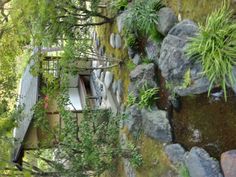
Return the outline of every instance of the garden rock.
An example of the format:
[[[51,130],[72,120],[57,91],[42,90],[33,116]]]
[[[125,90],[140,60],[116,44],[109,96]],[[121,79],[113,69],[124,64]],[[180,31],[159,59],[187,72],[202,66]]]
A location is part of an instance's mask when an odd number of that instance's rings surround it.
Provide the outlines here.
[[[143,124],[143,128],[145,133],[146,134],[152,138],[157,140],[163,143],[167,143],[172,141],[171,128],[169,121],[167,117],[167,113],[166,111],[158,110],[151,110],[151,111],[143,109],[142,112],[141,110],[143,121],[142,119]]]
[[[128,47],[128,54],[129,58],[133,59],[134,55],[135,57],[135,52],[132,48]]]
[[[234,92],[235,94],[236,92],[236,81],[232,86],[229,82],[228,80],[227,85],[227,86],[231,87]],[[236,80],[236,67],[234,66],[232,70],[232,75]]]
[[[139,95],[140,90],[144,85],[148,85],[150,87],[156,87],[157,85],[155,81],[155,68],[153,63],[149,63],[151,64],[146,64],[138,65],[134,70],[130,72],[130,82],[131,80],[128,91],[129,93],[133,93],[135,97],[138,97]]]
[[[185,164],[188,170],[191,177],[223,177],[222,173],[221,173],[219,164],[217,160],[215,160],[209,156],[209,155],[204,149],[197,147],[193,147],[189,152],[185,154]]]
[[[110,44],[114,49],[116,47],[115,40],[115,34],[113,32],[110,36]]]
[[[165,36],[169,31],[178,21],[178,20],[173,11],[173,10],[167,7],[163,7],[165,8],[161,8],[158,13],[158,19],[157,28],[159,32]]]
[[[121,97],[122,96],[123,88],[123,83],[121,79],[120,78],[117,82],[117,94]]]
[[[141,58],[139,54],[135,54],[135,56],[133,58],[133,62],[135,65],[139,65],[142,61],[141,62]]]
[[[198,94],[203,93],[207,91],[209,87],[209,82],[207,78],[202,75],[202,69],[201,64],[189,59],[189,58],[185,53],[186,47],[187,41],[188,43],[189,38],[195,36],[198,31],[197,25],[193,22],[189,20],[185,20],[175,25],[171,30],[170,30],[168,34],[164,39],[161,48],[161,53],[158,62],[162,75],[168,82],[171,86],[172,91],[176,93],[181,96],[186,96],[192,94]],[[190,71],[189,77],[190,81],[189,86],[183,86],[184,80],[188,71]]]
[[[177,24],[170,30],[168,34],[179,37],[180,38],[184,40],[186,40],[190,37],[194,37],[198,31],[198,26],[193,21],[189,20],[184,20],[182,21]]]
[[[100,56],[104,56],[105,52],[105,46],[101,46],[98,51],[99,55]]]
[[[117,81],[113,81],[112,86],[112,92],[115,93],[116,93],[117,89]]]
[[[126,12],[128,11],[124,11],[124,12],[120,14],[117,18],[117,24],[119,33],[121,33],[123,30],[124,25],[125,21],[126,18],[128,13]]]
[[[127,108],[126,113],[127,116],[128,114],[128,118],[124,120],[124,125],[127,126],[127,127],[129,131],[130,132],[135,136],[137,136],[139,132],[141,127],[142,127],[142,118],[141,111],[138,106],[139,105],[132,105],[131,107]]]
[[[104,80],[105,75],[104,72],[101,72],[100,77],[100,81],[103,82]]]
[[[191,68],[190,71],[191,85],[190,85],[187,87],[186,88],[182,86],[177,86],[174,88],[174,92],[181,96],[185,96],[193,94],[200,94],[208,91],[208,90],[210,83],[208,79],[204,76],[203,76],[202,72],[202,68],[200,64],[195,63]]]
[[[171,144],[166,146],[165,147],[165,151],[170,161],[175,165],[181,165],[184,161],[184,157],[185,151],[183,147],[179,144]]]
[[[225,153],[221,154],[221,166],[225,177],[235,177],[236,175],[236,150],[230,150],[232,151],[223,152]]]
[[[118,34],[116,34],[115,37],[115,48],[119,49],[120,47],[121,49],[121,36]]]
[[[104,81],[104,83],[107,89],[109,89],[113,80],[113,73],[109,72],[111,71],[106,71]]]
[[[158,64],[158,60],[160,55],[161,45],[162,44],[153,41],[149,39],[147,42],[145,49],[148,59],[155,63],[156,64]]]

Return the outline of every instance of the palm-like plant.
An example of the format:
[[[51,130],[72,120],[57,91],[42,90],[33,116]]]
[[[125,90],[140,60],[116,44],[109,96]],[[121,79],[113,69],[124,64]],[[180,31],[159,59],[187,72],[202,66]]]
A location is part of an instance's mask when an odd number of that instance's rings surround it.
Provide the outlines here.
[[[195,37],[190,40],[191,41],[187,48],[187,54],[193,59],[198,61],[202,64],[203,68],[203,74],[209,78],[210,84],[208,94],[209,95],[213,85],[220,85],[224,91],[224,97],[227,101],[226,87],[227,83],[232,85],[235,83],[235,79],[232,73],[232,69],[235,64],[236,66],[236,23],[233,22],[232,17],[233,13],[229,10],[229,6],[224,1],[222,8],[215,11],[208,17],[204,26],[200,25],[199,29],[199,34]]]

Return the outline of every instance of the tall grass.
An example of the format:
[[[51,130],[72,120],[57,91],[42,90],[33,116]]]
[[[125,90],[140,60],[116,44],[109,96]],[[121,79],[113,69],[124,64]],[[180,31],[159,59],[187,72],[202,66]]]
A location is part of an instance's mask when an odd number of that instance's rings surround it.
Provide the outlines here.
[[[221,86],[224,91],[224,97],[226,102],[227,98],[227,82],[231,85],[235,84],[235,79],[232,73],[232,69],[235,64],[236,66],[236,23],[232,19],[233,14],[229,7],[228,3],[224,2],[221,8],[215,11],[210,15],[208,17],[205,25],[200,25],[200,29],[199,33],[196,37],[192,38],[190,43],[187,48],[187,54],[193,59],[200,62],[203,67],[203,74],[209,78],[210,84],[208,92],[208,97],[214,84]]]
[[[155,35],[156,32],[157,34],[156,27],[158,17],[157,13],[160,8],[163,7],[162,2],[161,0],[147,0],[149,1],[143,0],[136,0],[136,1],[132,3],[128,10],[128,14],[126,19],[125,22],[125,27],[127,31],[141,32],[143,34],[151,35]]]

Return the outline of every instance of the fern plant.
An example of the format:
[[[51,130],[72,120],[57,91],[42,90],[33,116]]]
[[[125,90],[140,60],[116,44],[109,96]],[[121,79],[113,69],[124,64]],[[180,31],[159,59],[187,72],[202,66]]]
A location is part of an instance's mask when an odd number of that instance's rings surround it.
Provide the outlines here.
[[[235,83],[235,79],[232,73],[232,69],[236,62],[236,24],[232,19],[233,12],[229,10],[229,6],[224,2],[222,7],[211,14],[207,19],[205,25],[200,25],[200,30],[198,35],[190,40],[191,42],[187,48],[187,52],[188,56],[194,60],[198,61],[202,64],[203,70],[203,74],[210,80],[210,85],[208,91],[208,97],[213,85],[220,85],[224,91],[224,97],[227,101],[226,87],[227,83],[232,85]]]
[[[138,104],[140,108],[148,108],[150,109],[153,104],[154,104],[157,99],[158,99],[157,94],[159,90],[158,88],[148,88],[145,84],[142,89],[140,91],[140,99]]]

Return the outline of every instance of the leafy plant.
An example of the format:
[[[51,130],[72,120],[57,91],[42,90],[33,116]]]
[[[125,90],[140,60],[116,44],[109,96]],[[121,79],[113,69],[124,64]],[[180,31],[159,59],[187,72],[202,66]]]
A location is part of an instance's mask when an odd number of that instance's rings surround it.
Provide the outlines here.
[[[186,166],[184,165],[182,165],[179,170],[179,173],[181,177],[190,177],[190,175],[188,170]]]
[[[140,91],[140,99],[138,104],[140,108],[148,108],[150,109],[151,107],[157,99],[158,99],[157,94],[159,90],[158,88],[148,88],[147,85],[144,85],[142,89]]]
[[[191,72],[189,68],[184,75],[184,79],[182,87],[183,86],[185,88],[186,88],[191,85]]]
[[[136,44],[137,46],[137,40],[135,34],[131,33],[127,33],[127,35],[125,35],[125,38],[126,46],[133,48],[135,47]]]
[[[130,60],[129,59],[126,63],[126,66],[129,71],[133,71],[131,70],[135,69],[136,65]]]
[[[203,74],[209,79],[210,83],[208,93],[208,97],[213,86],[214,85],[219,85],[223,88],[224,92],[224,97],[227,101],[226,87],[227,83],[232,85],[235,83],[235,79],[232,73],[232,69],[236,62],[236,23],[232,20],[233,12],[229,8],[226,2],[224,2],[222,7],[211,14],[207,19],[205,25],[200,25],[199,34],[191,39],[188,47],[187,48],[187,53],[190,58],[201,63],[203,68]]]
[[[111,3],[112,8],[113,8],[119,11],[120,10],[125,10],[127,8],[128,4],[128,0],[116,0]]]
[[[149,35],[152,34],[153,36],[153,32],[157,33],[156,26],[158,17],[157,15],[157,11],[162,7],[163,7],[161,0],[151,0],[147,1],[141,0],[136,0],[130,7],[127,17],[125,21],[125,27],[127,31],[142,32],[140,33]]]
[[[137,147],[132,143],[128,143],[128,148],[131,153],[131,155],[130,162],[133,167],[136,168],[140,167],[143,163],[143,159],[142,156],[138,151]]]
[[[136,98],[134,95],[134,93],[130,93],[129,95],[128,93],[127,104],[128,108],[129,107],[135,104],[137,99]]]

